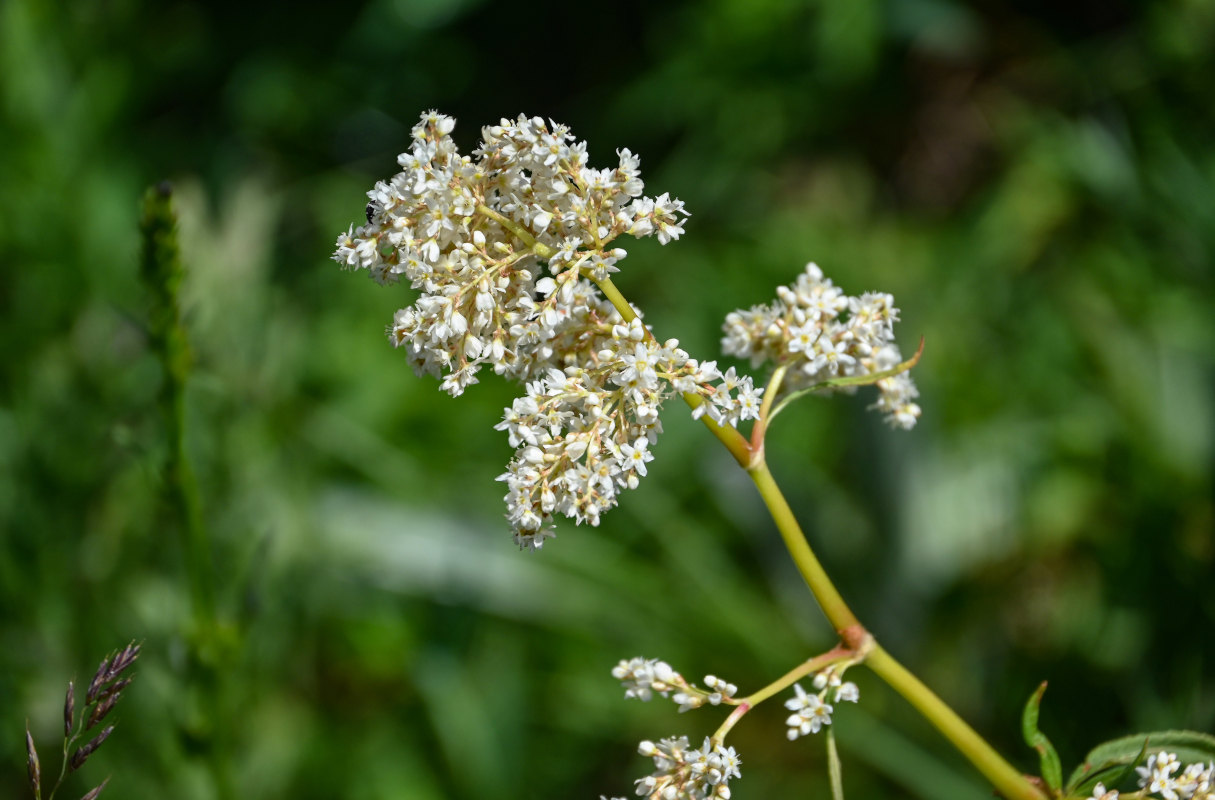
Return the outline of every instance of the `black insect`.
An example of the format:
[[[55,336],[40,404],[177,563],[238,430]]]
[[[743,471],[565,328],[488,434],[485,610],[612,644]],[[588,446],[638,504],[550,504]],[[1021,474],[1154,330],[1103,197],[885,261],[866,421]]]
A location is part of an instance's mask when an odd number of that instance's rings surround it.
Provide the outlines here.
[[[370,202],[367,205],[365,210],[367,223],[370,224],[372,221],[373,216],[377,209],[374,203]]]

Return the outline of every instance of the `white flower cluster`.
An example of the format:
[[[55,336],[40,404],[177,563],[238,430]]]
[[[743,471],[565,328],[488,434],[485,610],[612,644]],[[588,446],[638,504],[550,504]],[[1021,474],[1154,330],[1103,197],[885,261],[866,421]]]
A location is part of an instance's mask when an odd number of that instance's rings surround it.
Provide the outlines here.
[[[1166,800],[1212,800],[1215,796],[1215,764],[1194,763],[1183,768],[1175,754],[1165,752],[1149,755],[1146,765],[1135,769],[1139,775],[1139,786],[1151,794],[1158,795]],[[1117,800],[1117,793],[1113,791],[1112,796],[1111,800]]]
[[[698,395],[706,400],[695,409],[721,424],[733,425],[758,413],[760,391],[753,387],[749,378],[737,379],[732,368],[723,375],[713,362],[700,363],[688,356],[673,339],[659,345],[637,319],[628,324],[601,321],[612,309],[600,300],[599,314],[583,309],[575,313],[586,317],[577,338],[562,349],[570,363],[563,369],[551,368],[526,385],[527,395],[516,399],[497,428],[509,432],[510,443],[519,449],[500,479],[508,483],[507,514],[519,543],[537,549],[551,533],[550,521],[555,513],[597,526],[601,514],[616,505],[618,492],[636,487],[652,457],[650,448],[662,430],[658,412],[664,400],[675,393]]]
[[[722,345],[724,353],[749,359],[754,367],[766,361],[790,367],[781,387],[782,394],[805,389],[834,378],[866,375],[892,369],[903,359],[894,341],[893,324],[899,317],[891,294],[865,293],[856,297],[847,296],[811,262],[792,286],[778,287],[776,302],[733,312],[726,316]],[[913,427],[922,410],[914,401],[919,392],[906,372],[876,381],[881,395],[873,407],[883,411],[893,425],[906,429]]]
[[[731,795],[728,785],[730,778],[740,778],[740,760],[734,748],[714,743],[706,736],[700,749],[690,749],[687,736],[664,738],[660,742],[642,741],[638,747],[641,755],[653,758],[656,768],[654,773],[636,781],[636,795],[655,800],[704,800],[711,798],[727,800]]]
[[[737,686],[714,675],[706,675],[704,679],[705,689],[690,684],[665,661],[636,657],[628,660],[621,660],[612,671],[612,676],[623,683],[626,698],[636,698],[646,703],[657,693],[665,698],[671,695],[671,699],[678,704],[680,713],[707,704],[715,706],[733,701],[738,690]]]
[[[815,675],[813,684],[816,694],[808,694],[799,684],[795,684],[795,697],[786,701],[785,707],[794,713],[785,720],[788,727],[786,734],[791,741],[799,737],[817,733],[823,726],[831,724],[834,707],[826,701],[828,693],[832,694],[831,703],[859,701],[859,689],[853,682],[843,682],[839,672],[831,667]]]
[[[579,300],[583,315],[591,311],[584,275],[600,280],[616,270],[626,251],[608,246],[623,233],[638,237],[656,234],[663,243],[681,236],[686,212],[678,199],[643,197],[637,156],[621,149],[617,168],[600,170],[587,167],[586,143],[575,143],[567,127],[524,116],[482,129],[483,142],[473,157],[460,154],[451,136],[456,121],[432,110],[413,129],[413,149],[397,158],[403,170],[368,193],[367,224],[338,236],[335,260],[351,269],[367,269],[375,280],[388,284],[404,275],[423,296],[410,308],[398,311],[390,336],[395,345],[406,347],[418,373],[444,374],[443,389],[456,396],[472,383],[482,364],[519,380],[528,380],[551,366],[562,366],[557,341],[579,322]]]
[[[618,151],[618,166],[606,170],[588,167],[586,142],[577,142],[565,126],[525,116],[482,129],[482,143],[472,156],[460,154],[451,137],[454,119],[429,111],[413,129],[413,149],[397,159],[403,171],[368,192],[367,224],[339,234],[334,259],[349,269],[365,269],[380,283],[392,283],[404,275],[421,295],[412,306],[398,311],[388,332],[391,343],[406,350],[415,372],[442,378],[441,389],[456,397],[475,382],[482,366],[526,385],[527,395],[515,401],[500,426],[518,449],[505,474],[509,518],[519,545],[537,550],[552,533],[550,522],[555,512],[593,525],[614,504],[619,490],[634,487],[652,457],[649,450],[661,429],[656,415],[663,400],[677,391],[704,399],[695,411],[727,426],[758,415],[760,393],[748,379],[691,358],[672,340],[660,345],[638,320],[626,324],[618,311],[598,294],[593,282],[606,280],[627,253],[613,244],[620,235],[655,236],[664,244],[680,237],[687,214],[682,202],[667,195],[644,198],[638,158],[626,149]]]

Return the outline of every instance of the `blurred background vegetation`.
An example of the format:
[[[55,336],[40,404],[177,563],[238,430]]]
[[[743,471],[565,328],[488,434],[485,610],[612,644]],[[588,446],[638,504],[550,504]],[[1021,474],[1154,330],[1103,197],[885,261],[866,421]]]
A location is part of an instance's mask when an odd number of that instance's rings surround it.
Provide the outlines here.
[[[768,456],[829,569],[873,632],[1023,769],[1037,764],[1018,738],[1018,709],[1040,680],[1050,680],[1041,720],[1070,766],[1095,742],[1143,729],[1214,727],[1215,286],[1215,5],[1209,0],[958,3],[951,0],[719,0],[563,5],[417,0],[286,6],[242,2],[3,0],[0,9],[0,725],[0,796],[23,796],[25,718],[51,768],[65,683],[132,638],[145,643],[137,680],[118,710],[119,728],[66,797],[112,773],[111,798],[587,798],[626,793],[651,764],[634,753],[639,739],[711,733],[722,717],[713,709],[677,718],[671,704],[626,704],[608,671],[622,656],[662,656],[690,676],[722,674],[749,692],[832,642],[746,478],[681,407],[670,408],[650,477],[594,530],[565,525],[540,555],[517,553],[502,518],[500,474],[511,448],[492,427],[514,390],[490,379],[455,402],[413,375],[382,334],[409,289],[381,289],[329,261],[336,233],[363,216],[364,192],[393,171],[418,113],[432,107],[456,116],[462,149],[475,147],[481,125],[523,112],[569,123],[601,167],[623,146],[641,154],[648,192],[680,196],[694,214],[681,242],[634,244],[618,283],[663,337],[678,336],[693,354],[712,359],[725,312],[765,300],[813,259],[847,291],[893,291],[906,351],[923,335],[922,422],[911,434],[886,430],[863,398],[807,401],[782,415]],[[145,186],[173,181],[187,272],[183,304],[195,360],[187,400],[188,443],[212,545],[222,635],[202,636],[192,623],[180,527],[165,499],[166,427],[156,404],[163,374],[146,336],[149,300],[137,277],[139,200]],[[862,704],[837,719],[851,797],[983,798],[991,791],[900,699],[861,674]],[[775,702],[752,713],[731,737],[745,763],[738,798],[824,796],[827,776],[817,742],[785,743],[782,708]]]

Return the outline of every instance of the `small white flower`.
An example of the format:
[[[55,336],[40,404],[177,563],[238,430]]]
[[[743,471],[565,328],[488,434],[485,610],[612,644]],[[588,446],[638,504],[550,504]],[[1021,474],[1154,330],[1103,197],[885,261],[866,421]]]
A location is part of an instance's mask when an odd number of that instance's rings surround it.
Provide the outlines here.
[[[634,470],[644,477],[647,473],[646,464],[653,459],[653,455],[648,451],[649,441],[643,437],[637,439],[633,445],[624,444],[620,446],[624,465],[626,469]]]
[[[545,210],[536,213],[532,220],[532,228],[538,232],[542,232],[546,230],[552,221],[554,214],[550,211]]]
[[[729,779],[741,777],[741,762],[734,748],[715,743],[706,736],[700,749],[692,749],[686,736],[663,738],[660,742],[644,741],[639,746],[639,754],[652,758],[656,769],[652,774],[636,781],[636,793],[641,796],[663,800],[706,800],[711,797],[726,800],[730,797]]]
[[[703,706],[706,700],[700,695],[683,691],[674,694],[671,699],[678,705],[678,711],[681,713]]]
[[[787,347],[788,353],[812,353],[814,346],[822,334],[822,328],[812,322],[793,328],[789,332],[789,341]]]
[[[1164,752],[1150,755],[1145,766],[1135,768],[1140,777],[1139,782],[1140,787],[1146,788],[1149,793],[1158,794],[1166,800],[1178,800],[1177,782],[1172,776],[1181,766],[1177,759],[1175,754]]]
[[[899,316],[890,294],[870,293],[848,298],[811,262],[791,286],[778,287],[775,302],[729,313],[723,325],[722,349],[726,354],[748,359],[754,368],[765,362],[789,366],[779,391],[786,395],[836,377],[868,375],[890,369],[903,361],[894,340],[893,325]],[[876,382],[880,398],[870,407],[880,409],[894,426],[907,429],[914,426],[922,410],[914,401],[917,391],[907,372]],[[835,391],[852,392],[856,387],[838,387]]]
[[[845,682],[836,688],[834,699],[835,702],[850,702],[857,703],[859,700],[859,690],[855,683],[851,682]]]
[[[839,374],[846,374],[847,369],[856,363],[856,358],[847,352],[847,345],[844,341],[834,342],[829,337],[820,337],[815,347],[816,351],[809,363],[804,367],[804,371],[808,374],[817,376],[821,373],[824,377],[829,377]]]
[[[656,692],[665,697],[671,690],[674,683],[679,680],[679,676],[666,662],[656,659],[636,658],[620,661],[612,671],[613,677],[621,681],[626,691],[626,698],[636,698],[647,703]]]
[[[786,701],[786,708],[795,712],[787,718],[786,725],[790,728],[786,733],[789,740],[819,732],[823,725],[831,724],[832,706],[824,703],[819,695],[806,693],[798,683],[794,687],[796,696]]]
[[[725,698],[731,698],[739,691],[737,686],[713,675],[707,675],[704,680],[706,687],[712,691],[714,695],[710,697],[710,703],[717,705]]]

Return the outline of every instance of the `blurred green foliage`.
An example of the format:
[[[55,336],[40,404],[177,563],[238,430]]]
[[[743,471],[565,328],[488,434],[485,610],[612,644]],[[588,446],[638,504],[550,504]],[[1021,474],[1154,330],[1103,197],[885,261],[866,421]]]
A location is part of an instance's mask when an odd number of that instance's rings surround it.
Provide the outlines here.
[[[880,639],[1025,770],[1037,761],[1018,735],[1019,708],[1042,679],[1050,682],[1039,719],[1069,768],[1097,741],[1142,729],[1215,727],[1215,490],[1215,105],[1215,4],[1207,0],[963,4],[952,0],[762,0],[564,5],[408,0],[290,7],[229,2],[0,2],[0,614],[0,795],[23,796],[25,717],[49,761],[65,682],[134,637],[145,649],[114,736],[85,769],[125,798],[551,798],[625,794],[650,765],[633,750],[641,738],[710,732],[720,720],[713,710],[675,718],[673,706],[626,704],[607,671],[621,656],[662,656],[688,675],[721,674],[750,691],[831,641],[746,479],[681,408],[671,407],[650,477],[595,529],[564,528],[538,556],[515,552],[502,519],[500,473],[510,447],[492,428],[513,390],[490,379],[454,402],[414,376],[381,334],[409,290],[383,290],[328,261],[336,233],[362,216],[365,190],[392,171],[418,113],[433,106],[458,118],[457,139],[471,150],[480,126],[524,111],[569,123],[601,166],[619,146],[641,153],[649,193],[673,192],[694,212],[683,241],[635,244],[617,282],[662,337],[678,336],[695,356],[716,357],[719,320],[732,308],[765,301],[812,259],[848,291],[891,290],[902,307],[905,350],[924,334],[922,425],[909,434],[884,430],[863,399],[803,402],[777,422],[768,458],[843,592]],[[157,406],[163,376],[147,335],[149,299],[138,281],[138,211],[145,186],[173,180],[187,274],[182,301],[195,359],[186,400],[187,451],[198,477],[227,643],[202,657],[193,634],[181,532],[165,496],[166,428]],[[863,704],[838,716],[846,786],[853,797],[978,798],[990,790],[902,701],[862,675]],[[824,752],[812,742],[786,743],[776,703],[757,710],[731,735],[745,762],[736,797],[765,798],[826,793]],[[214,776],[224,762],[232,793]]]

